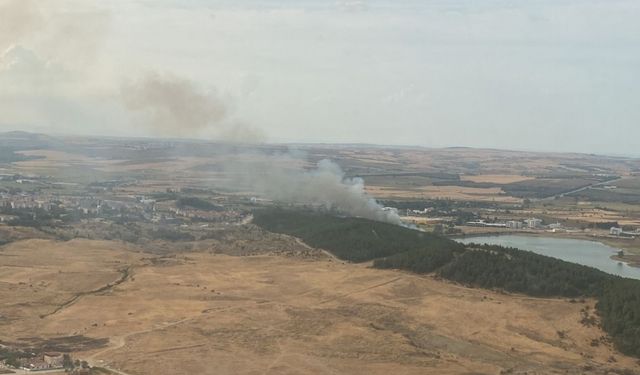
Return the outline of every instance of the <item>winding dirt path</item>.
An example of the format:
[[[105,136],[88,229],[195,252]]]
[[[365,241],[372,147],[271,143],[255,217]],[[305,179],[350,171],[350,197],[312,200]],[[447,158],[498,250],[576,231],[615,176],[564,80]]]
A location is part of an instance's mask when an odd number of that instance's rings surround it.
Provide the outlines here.
[[[299,238],[291,236],[287,236],[295,240],[296,243],[304,247],[309,250],[313,250],[322,252],[324,254],[332,260],[338,262],[344,262],[338,258],[328,251],[323,249],[311,247]]]
[[[104,292],[109,290],[121,284],[127,280],[130,275],[131,267],[128,267],[119,271],[123,274],[120,278],[113,282],[107,284],[99,288],[89,291],[79,293],[67,301],[63,303],[57,307],[52,311],[48,313],[40,315],[40,318],[43,319],[50,316],[55,314],[72,305],[76,302],[81,298],[88,295],[92,295]]]

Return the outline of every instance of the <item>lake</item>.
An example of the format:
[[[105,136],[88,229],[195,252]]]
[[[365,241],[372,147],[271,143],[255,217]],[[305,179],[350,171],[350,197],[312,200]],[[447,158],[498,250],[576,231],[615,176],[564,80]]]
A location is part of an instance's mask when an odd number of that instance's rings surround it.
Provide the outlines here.
[[[495,235],[493,236],[479,236],[456,239],[458,241],[466,244],[470,243],[491,244],[517,248],[523,250],[528,250],[539,254],[548,256],[571,262],[596,268],[608,273],[617,275],[629,278],[640,279],[640,268],[628,266],[627,264],[621,263],[610,258],[610,256],[617,253],[619,249],[608,246],[599,242],[583,240],[535,236],[509,235]]]

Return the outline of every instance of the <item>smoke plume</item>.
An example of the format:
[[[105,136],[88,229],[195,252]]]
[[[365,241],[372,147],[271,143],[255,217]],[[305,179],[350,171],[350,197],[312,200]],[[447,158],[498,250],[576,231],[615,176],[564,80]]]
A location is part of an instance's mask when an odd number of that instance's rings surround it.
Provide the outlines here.
[[[43,22],[43,17],[35,1],[31,0],[0,0],[0,50],[4,50],[13,44],[19,42],[23,38],[31,34],[42,26]]]
[[[14,45],[21,45],[28,49],[32,49],[47,59],[55,60],[78,69],[85,68],[87,64],[93,63],[105,40],[110,27],[111,13],[90,4],[79,3],[73,6],[69,6],[62,1],[14,0],[0,0],[0,52]]]
[[[253,163],[246,162],[232,167],[230,174],[235,176],[233,181],[242,185],[267,198],[280,202],[296,204],[306,204],[319,206],[353,216],[400,225],[402,221],[396,212],[386,210],[364,191],[364,181],[360,178],[348,178],[340,167],[332,161],[326,159],[319,162],[315,169],[305,169],[302,160],[291,154],[277,157],[263,156],[263,162]]]
[[[189,80],[173,76],[154,74],[150,74],[140,79],[124,85],[122,91],[125,106],[130,110],[143,113],[150,124],[161,132],[170,135],[187,135],[196,133],[210,125],[221,122],[225,117],[227,113],[226,107],[222,100],[213,92],[204,92]]]
[[[138,121],[148,127],[157,134],[172,136],[213,136],[221,140],[236,143],[255,143],[260,142],[264,139],[264,135],[260,130],[242,122],[229,119],[229,108],[226,101],[214,90],[206,91],[190,80],[173,75],[151,73],[139,79],[124,84],[121,88],[121,95],[123,103],[128,110],[139,115]]]

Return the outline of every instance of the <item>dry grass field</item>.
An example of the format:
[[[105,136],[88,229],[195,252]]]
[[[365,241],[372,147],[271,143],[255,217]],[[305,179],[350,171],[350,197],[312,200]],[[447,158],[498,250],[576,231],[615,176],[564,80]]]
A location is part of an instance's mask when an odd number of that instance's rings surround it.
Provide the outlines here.
[[[54,317],[60,309],[72,304],[80,297],[119,281],[126,269],[137,264],[141,256],[127,246],[111,242],[103,242],[80,240],[65,242],[59,242],[48,240],[24,240],[4,246],[0,252],[0,293],[3,304],[0,312],[3,338],[40,337],[40,327],[47,317]],[[81,327],[68,327],[68,330],[52,332],[52,336],[69,336],[81,334]]]
[[[243,257],[215,254],[220,248],[158,256],[118,242],[26,240],[0,247],[1,340],[15,343],[26,337],[48,340],[70,336],[109,340],[99,345],[83,347],[76,356],[132,374],[426,374],[498,374],[504,371],[520,374],[603,374],[612,369],[637,368],[637,361],[614,352],[609,345],[590,346],[604,334],[600,329],[581,325],[581,309],[588,305],[592,315],[594,301],[574,303],[558,299],[537,299],[469,288],[396,271],[373,270],[364,265],[345,264],[326,257],[305,258],[265,255]],[[123,280],[122,269],[130,270]]]

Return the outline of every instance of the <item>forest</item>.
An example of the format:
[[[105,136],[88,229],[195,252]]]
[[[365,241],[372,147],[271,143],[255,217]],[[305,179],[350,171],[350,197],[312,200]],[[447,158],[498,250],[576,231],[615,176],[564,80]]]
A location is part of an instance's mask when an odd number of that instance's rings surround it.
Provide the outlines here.
[[[274,208],[254,211],[254,223],[269,231],[291,235],[299,238],[311,246],[329,251],[340,259],[357,262],[372,260],[374,268],[399,269],[422,274],[432,273],[444,279],[470,286],[524,294],[536,297],[594,297],[598,299],[597,308],[603,329],[609,334],[617,348],[625,354],[640,357],[640,280],[625,279],[605,273],[596,269],[517,249],[498,246],[473,244],[463,245],[448,238],[403,227],[359,218],[342,217],[327,213]]]
[[[640,357],[640,281],[630,279],[612,278],[604,283],[602,291],[598,296],[597,310],[600,314],[603,328],[612,338],[617,348],[626,354]]]
[[[445,258],[449,260],[453,258],[453,252],[461,252],[465,249],[464,245],[444,237],[394,225],[358,218],[337,216],[325,213],[279,209],[273,209],[255,210],[253,222],[259,226],[269,231],[291,235],[299,238],[312,247],[321,248],[331,252],[338,258],[354,262],[363,262],[413,250],[425,253],[424,258]]]
[[[542,297],[555,296],[568,297],[595,296],[600,292],[605,281],[609,278],[608,274],[593,268],[513,248],[508,248],[495,245],[485,245],[469,244],[465,252],[438,270],[438,275],[446,279],[469,285],[490,289],[501,289],[507,291]],[[400,264],[397,268],[404,268]]]

